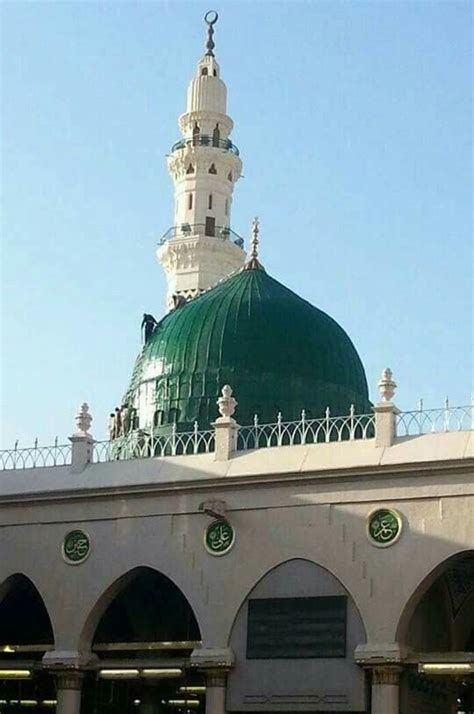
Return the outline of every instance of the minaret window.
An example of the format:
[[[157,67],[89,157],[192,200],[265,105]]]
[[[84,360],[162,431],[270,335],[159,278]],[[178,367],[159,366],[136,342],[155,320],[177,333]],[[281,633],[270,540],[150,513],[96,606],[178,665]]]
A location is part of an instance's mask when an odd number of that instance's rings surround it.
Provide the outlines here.
[[[209,169],[208,173],[213,174],[217,174],[217,171],[214,163],[212,163]]]
[[[228,177],[227,175],[228,180],[232,182],[233,179],[232,172],[229,172]]]
[[[213,217],[208,217],[210,216],[206,217],[205,230],[205,235],[210,236],[215,236],[215,218]]]
[[[191,174],[194,173],[194,166],[190,163],[186,171],[187,174]]]
[[[193,205],[193,194],[191,193],[189,193],[188,200],[188,209],[192,209]]]
[[[212,210],[213,202],[213,198],[212,194],[209,194],[208,203],[208,209],[211,210]]]
[[[197,123],[194,125],[193,132],[193,145],[198,145],[199,141],[200,132],[200,128]]]
[[[207,76],[208,74],[208,68],[206,67],[204,67],[201,72],[202,77],[203,76]]]
[[[216,125],[213,131],[212,142],[213,146],[219,146],[220,139],[220,135],[219,124],[216,124]]]

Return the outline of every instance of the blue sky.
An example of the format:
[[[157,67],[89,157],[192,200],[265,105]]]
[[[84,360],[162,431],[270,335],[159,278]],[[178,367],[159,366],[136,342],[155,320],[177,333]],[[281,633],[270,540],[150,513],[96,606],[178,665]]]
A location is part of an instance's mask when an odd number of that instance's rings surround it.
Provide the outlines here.
[[[216,53],[229,94],[229,112],[236,123],[232,138],[241,150],[245,177],[237,184],[233,207],[233,229],[247,236],[253,215],[261,218],[261,257],[269,273],[334,317],[351,336],[365,365],[373,399],[381,368],[391,366],[399,386],[396,401],[400,408],[413,409],[421,396],[427,406],[440,406],[448,393],[453,404],[468,404],[472,383],[472,18],[471,2],[372,2],[235,2],[222,0],[217,4]],[[204,47],[203,13],[212,7],[201,2],[109,2],[3,2],[2,7],[2,332],[2,446],[68,437],[78,403],[88,400],[94,419],[92,433],[103,438],[107,413],[119,403],[140,346],[140,321],[143,311],[162,314],[166,281],[154,257],[155,243],[172,222],[172,187],[164,157],[179,134],[175,120],[184,109],[186,87]]]

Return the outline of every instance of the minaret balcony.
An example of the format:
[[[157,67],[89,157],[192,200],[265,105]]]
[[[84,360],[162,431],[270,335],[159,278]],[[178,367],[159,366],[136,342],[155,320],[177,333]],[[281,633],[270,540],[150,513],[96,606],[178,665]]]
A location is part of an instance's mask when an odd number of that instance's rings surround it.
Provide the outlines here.
[[[171,153],[187,147],[198,146],[207,146],[211,148],[219,148],[238,156],[239,156],[239,150],[236,145],[232,143],[229,139],[221,140],[223,139],[217,139],[209,135],[201,135],[183,139],[175,143],[171,148]]]
[[[206,224],[195,224],[183,223],[183,224],[169,228],[159,241],[160,246],[170,240],[178,238],[185,238],[197,236],[203,236],[214,237],[223,240],[229,240],[242,249],[244,245],[244,239],[234,231],[227,226],[215,226],[212,228]]]

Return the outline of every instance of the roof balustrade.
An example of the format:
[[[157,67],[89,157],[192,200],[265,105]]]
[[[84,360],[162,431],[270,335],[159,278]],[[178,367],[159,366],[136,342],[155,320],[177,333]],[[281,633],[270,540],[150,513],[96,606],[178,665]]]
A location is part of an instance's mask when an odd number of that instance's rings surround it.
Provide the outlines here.
[[[310,444],[322,444],[374,439],[376,435],[376,414],[355,414],[353,407],[347,416],[331,416],[328,408],[323,418],[309,419],[303,409],[300,420],[284,422],[280,413],[274,423],[260,424],[257,415],[252,425],[239,426],[237,437],[237,451]],[[174,424],[167,435],[152,430],[136,429],[113,440],[101,441],[93,440],[92,463],[101,463],[143,458],[189,455],[215,452],[215,429],[200,430],[197,421],[191,431],[181,433]],[[396,416],[396,438],[413,437],[430,433],[465,431],[474,429],[474,405],[450,407],[447,400],[443,408],[425,410],[422,405],[415,411],[399,412]],[[32,447],[20,448],[17,441],[14,448],[0,451],[0,470],[7,471],[70,465],[72,457],[72,444],[59,444],[57,438],[52,446],[39,446],[37,440]]]

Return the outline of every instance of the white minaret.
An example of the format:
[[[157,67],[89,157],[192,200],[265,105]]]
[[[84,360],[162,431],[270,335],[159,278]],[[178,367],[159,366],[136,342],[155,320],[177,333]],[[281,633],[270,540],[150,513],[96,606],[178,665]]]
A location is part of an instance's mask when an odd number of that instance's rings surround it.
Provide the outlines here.
[[[214,56],[213,27],[219,16],[213,10],[204,16],[208,27],[207,52],[198,64],[196,74],[188,87],[186,112],[180,116],[178,122],[183,138],[174,145],[167,159],[168,169],[174,183],[174,224],[163,237],[157,251],[157,256],[166,274],[168,284],[167,305],[173,307],[173,294],[190,299],[241,267],[246,259],[242,239],[230,229],[231,205],[234,186],[241,174],[242,166],[237,147],[228,139],[234,123],[226,113],[226,86],[220,78],[220,68]]]

